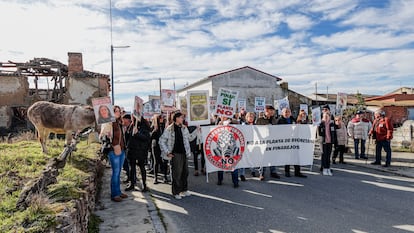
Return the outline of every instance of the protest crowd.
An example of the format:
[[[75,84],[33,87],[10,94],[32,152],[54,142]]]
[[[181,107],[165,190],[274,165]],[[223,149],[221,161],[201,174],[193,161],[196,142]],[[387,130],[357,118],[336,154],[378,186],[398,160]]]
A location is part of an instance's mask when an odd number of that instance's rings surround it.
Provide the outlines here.
[[[393,136],[393,128],[392,124],[383,111],[374,112],[374,119],[369,119],[363,110],[357,110],[352,118],[346,119],[341,115],[331,113],[330,105],[319,106],[320,111],[312,112],[311,118],[307,109],[299,109],[297,116],[293,116],[289,106],[285,106],[281,109],[276,106],[268,105],[263,106],[263,111],[257,112],[247,112],[243,106],[236,108],[229,113],[229,107],[223,106],[227,113],[217,114],[212,114],[198,124],[194,124],[194,117],[189,116],[186,109],[176,109],[163,113],[154,113],[151,118],[145,118],[142,111],[142,99],[136,97],[133,112],[127,112],[119,106],[111,106],[113,118],[105,122],[100,118],[101,131],[99,136],[109,160],[112,169],[111,184],[111,201],[119,202],[128,197],[127,192],[137,190],[148,192],[147,176],[153,177],[152,181],[154,185],[161,183],[171,184],[171,195],[178,200],[191,195],[188,182],[189,170],[189,159],[193,159],[194,167],[193,176],[204,176],[211,172],[217,172],[217,185],[222,185],[227,182],[222,175],[226,172],[231,172],[231,179],[234,188],[239,188],[240,182],[246,182],[246,176],[257,177],[262,181],[268,179],[281,179],[281,175],[278,171],[278,166],[283,166],[284,177],[291,177],[291,165],[293,165],[293,176],[301,178],[308,178],[301,171],[301,164],[295,160],[274,166],[255,165],[238,167],[228,165],[239,155],[243,153],[244,147],[237,145],[236,141],[241,139],[225,130],[218,133],[214,138],[217,145],[211,151],[205,148],[206,138],[202,132],[202,128],[208,127],[210,133],[218,128],[235,127],[262,127],[276,130],[280,127],[307,126],[315,128],[315,134],[302,138],[292,138],[292,143],[312,143],[311,158],[313,162],[313,144],[319,144],[322,151],[320,173],[325,176],[333,176],[331,164],[341,163],[345,165],[344,154],[347,150],[348,140],[353,140],[355,148],[354,153],[355,159],[367,159],[365,144],[369,138],[376,140],[375,160],[372,164],[381,165],[381,153],[383,148],[386,153],[385,167],[391,166],[391,151],[390,142]],[[209,153],[212,157],[216,156],[227,162],[210,171],[207,166],[212,166],[205,153]],[[274,146],[272,150],[266,153],[274,153],[283,147]],[[121,190],[121,182],[127,184],[125,189]],[[121,176],[123,169],[126,175],[124,180]],[[235,97],[229,94],[224,97]]]

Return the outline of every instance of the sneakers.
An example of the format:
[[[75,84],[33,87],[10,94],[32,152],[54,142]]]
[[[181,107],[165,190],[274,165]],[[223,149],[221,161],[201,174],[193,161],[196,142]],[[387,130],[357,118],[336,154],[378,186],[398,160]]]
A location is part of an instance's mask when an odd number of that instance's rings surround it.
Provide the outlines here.
[[[328,176],[329,175],[328,170],[329,169],[324,168],[322,172],[322,173],[324,176]]]
[[[182,193],[181,191],[180,196],[184,197],[188,197],[192,195],[191,194],[188,190],[183,192]]]
[[[246,181],[246,179],[244,175],[240,175],[240,180],[242,181]]]
[[[182,197],[181,196],[177,194],[178,195],[174,195],[174,198],[178,200],[182,199]]]
[[[327,168],[329,169],[327,169],[328,173],[329,176],[333,176],[332,171],[331,173],[331,169]]]

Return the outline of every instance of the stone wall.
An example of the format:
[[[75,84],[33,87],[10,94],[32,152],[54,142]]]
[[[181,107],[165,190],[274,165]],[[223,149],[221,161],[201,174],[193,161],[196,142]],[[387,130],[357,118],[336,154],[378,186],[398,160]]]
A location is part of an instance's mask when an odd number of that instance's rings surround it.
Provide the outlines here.
[[[393,133],[393,140],[391,140],[391,142],[392,146],[399,147],[409,147],[413,145],[414,137],[414,120],[406,120],[401,127],[395,128],[394,132]]]
[[[94,162],[97,164],[90,164],[90,166],[94,166],[95,170],[89,172],[90,176],[88,180],[84,184],[84,192],[81,198],[72,201],[71,206],[67,205],[63,212],[57,215],[58,226],[50,232],[70,233],[74,232],[79,233],[84,233],[88,232],[88,223],[90,215],[94,210],[96,202],[96,198],[98,195],[98,191],[101,184],[100,183],[104,168],[104,164],[98,159]]]

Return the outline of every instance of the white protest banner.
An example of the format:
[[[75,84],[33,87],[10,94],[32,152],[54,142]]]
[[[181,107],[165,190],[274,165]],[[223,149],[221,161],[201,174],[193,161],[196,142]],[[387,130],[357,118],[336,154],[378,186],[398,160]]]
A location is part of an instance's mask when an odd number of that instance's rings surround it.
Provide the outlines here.
[[[187,108],[188,117],[187,115],[188,124],[191,125],[197,125],[210,124],[209,103],[209,91],[207,90],[205,91],[188,91],[187,94],[187,103],[188,110]]]
[[[255,97],[255,112],[264,112],[265,106],[265,97]]]
[[[296,125],[238,125],[216,126],[205,126],[201,128],[204,145],[204,149],[206,164],[206,169],[208,173],[221,170],[226,171],[231,171],[238,168],[270,166],[293,165],[313,165],[313,159],[314,145],[316,134],[316,126],[298,124]]]
[[[237,91],[229,90],[231,89],[220,88],[218,92],[216,104],[215,114],[219,116],[225,116],[231,119],[236,112],[236,110],[237,100],[239,92]]]

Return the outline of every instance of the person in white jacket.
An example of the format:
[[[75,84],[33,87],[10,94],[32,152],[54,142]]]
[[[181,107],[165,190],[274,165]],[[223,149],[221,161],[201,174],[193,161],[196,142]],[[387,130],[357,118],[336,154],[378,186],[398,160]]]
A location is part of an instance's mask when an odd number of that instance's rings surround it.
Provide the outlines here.
[[[357,111],[355,116],[348,124],[348,135],[352,138],[354,139],[354,151],[355,159],[367,159],[365,152],[365,148],[366,140],[368,137],[368,132],[372,125],[370,121],[369,120],[365,118],[365,114],[361,111]],[[361,150],[359,154],[359,145],[361,146]]]
[[[183,124],[184,120],[184,115],[180,112],[178,112],[173,115],[173,123],[168,126],[164,131],[159,140],[159,144],[161,151],[161,156],[167,160],[171,160],[172,180],[172,192],[173,196],[177,199],[181,199],[183,197],[191,195],[188,189],[188,181],[187,181],[189,172],[188,169],[188,163],[187,158],[191,156],[191,152],[189,140],[189,132],[187,127]]]

